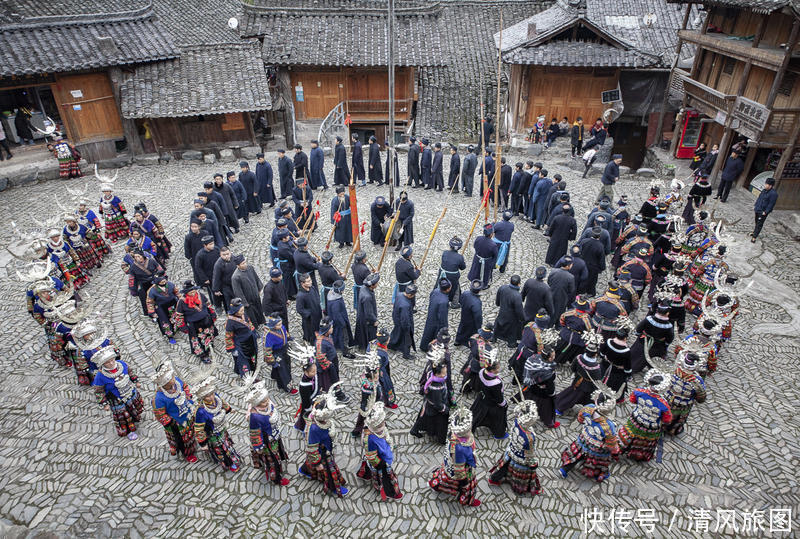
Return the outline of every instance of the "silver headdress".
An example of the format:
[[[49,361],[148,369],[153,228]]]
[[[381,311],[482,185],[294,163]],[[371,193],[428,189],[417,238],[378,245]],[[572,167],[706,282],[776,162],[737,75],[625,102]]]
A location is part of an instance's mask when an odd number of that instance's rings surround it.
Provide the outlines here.
[[[543,347],[548,347],[552,348],[556,346],[560,338],[559,331],[553,328],[547,328],[541,332],[541,338]]]
[[[370,430],[374,432],[382,430],[386,417],[385,407],[382,401],[376,401],[369,410],[365,418],[365,423]]]
[[[293,347],[288,352],[289,356],[291,360],[299,364],[304,371],[310,364],[315,363],[316,349],[312,346],[294,341]]]
[[[680,190],[684,188],[685,187],[685,183],[677,178],[673,178],[670,183],[670,186],[672,190]]]
[[[614,410],[617,400],[621,398],[625,391],[626,387],[624,383],[617,391],[613,390],[600,380],[591,380],[597,389],[591,396],[598,412],[607,416]]]
[[[101,185],[100,187],[101,191],[106,190],[113,190],[114,184],[117,178],[119,172],[118,168],[115,172],[114,176],[112,177],[105,175],[100,175],[98,172],[98,168],[95,163],[94,172],[96,178],[97,178]]]
[[[652,179],[650,183],[650,189],[659,189],[663,186],[663,182],[659,179]]]
[[[451,433],[456,436],[460,437],[464,437],[471,433],[473,416],[470,410],[462,407],[458,407],[450,414],[449,427]]]
[[[649,351],[654,341],[653,337],[647,337],[643,349],[646,361],[646,363],[652,366],[659,371],[669,373],[674,370],[674,365],[669,361],[664,358],[658,357],[651,357]]]
[[[681,344],[682,348],[677,355],[677,363],[680,368],[688,372],[693,372],[706,369],[706,361],[707,355],[698,342],[690,341],[685,341]]]
[[[203,378],[199,383],[195,385],[194,390],[194,394],[197,399],[201,400],[210,395],[213,395],[216,391],[216,379],[212,374]]]
[[[330,428],[330,423],[336,411],[346,407],[344,404],[338,403],[335,394],[342,382],[337,382],[331,386],[328,392],[318,395],[315,399],[312,405],[312,410],[308,418],[323,428]]]
[[[515,406],[514,413],[518,423],[523,428],[529,430],[533,427],[538,418],[537,407],[534,401],[530,400],[523,400]]]
[[[499,364],[500,360],[497,356],[498,356],[498,348],[493,348],[488,350],[484,349],[484,353],[483,358],[486,364],[488,369],[490,369]]]
[[[585,343],[585,349],[591,351],[597,351],[602,343],[603,343],[604,339],[602,334],[593,330],[586,330],[581,333],[581,338]]]
[[[13,263],[6,266],[9,277],[15,278],[24,283],[29,283],[48,278],[53,267],[53,263],[47,253],[46,247],[47,242],[42,231],[30,231],[22,232],[14,221],[11,221],[12,233],[12,239],[5,249],[13,258]]]
[[[377,347],[371,347],[366,354],[358,354],[358,358],[355,362],[356,366],[363,368],[364,373],[368,375],[377,371],[380,369],[380,359],[377,352]]]
[[[255,407],[269,398],[269,392],[266,386],[266,382],[262,380],[253,384],[246,397],[246,403],[251,407]]]
[[[78,305],[75,300],[68,300],[61,305],[53,308],[52,313],[48,313],[48,316],[54,319],[58,319],[67,324],[74,325],[82,321],[89,313],[90,309],[84,304]]]
[[[658,394],[662,394],[670,387],[671,379],[671,375],[654,368],[648,370],[644,378],[650,390]]]
[[[655,293],[654,294],[655,303],[657,304],[663,302],[669,302],[675,297],[677,288],[664,281],[658,285]]]
[[[103,364],[112,359],[116,359],[117,355],[116,351],[110,346],[106,346],[99,349],[92,357],[92,361],[98,366]]]
[[[154,383],[160,388],[172,381],[176,375],[172,361],[168,359],[159,365],[153,378]]]
[[[71,334],[77,347],[82,350],[91,350],[101,346],[106,339],[108,334],[107,329],[97,318],[88,316],[72,327]]]

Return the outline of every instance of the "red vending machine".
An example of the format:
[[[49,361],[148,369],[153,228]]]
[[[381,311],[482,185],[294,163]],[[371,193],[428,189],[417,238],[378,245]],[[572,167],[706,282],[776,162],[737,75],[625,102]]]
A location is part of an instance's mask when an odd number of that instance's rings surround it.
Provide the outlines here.
[[[676,154],[676,158],[693,158],[695,149],[699,146],[703,128],[699,113],[693,110],[687,110],[684,115],[680,141],[677,147]]]

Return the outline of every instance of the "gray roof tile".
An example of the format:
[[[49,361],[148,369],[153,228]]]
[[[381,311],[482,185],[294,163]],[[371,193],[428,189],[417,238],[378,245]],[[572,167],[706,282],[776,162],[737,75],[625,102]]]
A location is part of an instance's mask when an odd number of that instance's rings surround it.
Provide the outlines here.
[[[202,45],[182,48],[179,59],[148,63],[137,66],[133,72],[127,75],[121,87],[121,107],[123,118],[133,118],[193,116],[204,114],[217,114],[271,109],[271,104],[266,73],[259,55],[258,43],[254,41],[235,44]]]

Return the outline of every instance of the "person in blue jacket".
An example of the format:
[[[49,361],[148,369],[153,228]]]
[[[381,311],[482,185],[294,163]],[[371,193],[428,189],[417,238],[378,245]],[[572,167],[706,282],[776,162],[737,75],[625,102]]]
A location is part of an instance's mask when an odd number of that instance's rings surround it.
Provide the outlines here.
[[[500,273],[504,273],[506,269],[510,255],[510,251],[511,237],[516,226],[510,221],[513,215],[511,210],[505,210],[502,214],[502,220],[494,224],[494,234],[493,241],[497,244],[499,249],[495,266],[499,269]]]
[[[774,177],[770,177],[765,181],[765,185],[754,205],[755,217],[755,225],[753,233],[751,235],[751,242],[754,243],[761,231],[767,216],[773,211],[778,197],[778,192],[774,189],[775,181]]]
[[[394,457],[390,436],[385,423],[386,414],[383,404],[378,401],[372,407],[365,418],[366,428],[362,431],[361,438],[363,449],[363,457],[357,476],[366,480],[370,480],[374,489],[379,492],[384,502],[389,498],[399,499],[403,497],[399,487],[396,475],[392,468]]]
[[[548,177],[548,172],[545,168],[541,170],[540,177],[533,190],[533,195],[531,201],[535,216],[535,224],[532,228],[539,229],[546,223],[549,206],[549,201],[548,194],[554,182]]]
[[[449,295],[451,284],[446,278],[439,279],[439,285],[431,292],[428,306],[428,310],[426,322],[420,344],[420,349],[424,352],[428,352],[430,343],[435,339],[439,330],[448,327]]]

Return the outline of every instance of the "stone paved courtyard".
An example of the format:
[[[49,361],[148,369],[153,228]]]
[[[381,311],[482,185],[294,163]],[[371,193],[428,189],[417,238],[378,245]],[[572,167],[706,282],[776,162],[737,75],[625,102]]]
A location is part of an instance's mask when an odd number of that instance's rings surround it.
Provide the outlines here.
[[[798,331],[800,327],[800,273],[797,269],[798,245],[779,234],[771,216],[759,243],[750,245],[753,195],[738,189],[716,213],[735,223],[729,263],[740,275],[755,270],[730,342],[725,345],[718,372],[708,380],[709,400],[694,409],[685,433],[664,443],[662,461],[636,465],[624,459],[612,465],[612,477],[598,485],[573,472],[566,481],[558,476],[559,454],[577,435],[576,409],[562,418],[560,429],[536,428],[542,494],[534,498],[516,496],[508,486],[489,488],[485,477],[506,444],[481,431],[477,434],[480,508],[466,508],[426,487],[430,471],[441,462],[442,448],[407,435],[421,401],[416,386],[424,360],[422,354],[413,362],[392,355],[392,370],[400,407],[387,415],[396,450],[396,470],[405,496],[400,502],[382,503],[369,485],[355,477],[360,461],[360,445],[348,435],[356,416],[356,398],[340,417],[335,453],[352,491],[344,500],[322,495],[319,485],[296,474],[304,457],[300,434],[289,426],[300,399],[273,391],[284,420],[291,484],[283,489],[267,483],[261,472],[251,468],[242,397],[234,391],[231,359],[219,337],[216,344],[221,393],[237,410],[232,416],[232,436],[244,462],[238,474],[224,473],[205,456],[193,466],[170,457],[161,426],[155,421],[149,404],[154,388],[149,377],[165,355],[175,359],[183,378],[193,382],[199,369],[184,337],[172,348],[149,320],[140,317],[138,301],[129,295],[117,250],[87,286],[127,361],[139,372],[147,408],[135,443],[116,436],[108,415],[97,406],[92,390],[77,386],[74,371],[56,367],[49,358],[43,333],[25,311],[23,286],[4,275],[0,279],[0,315],[5,323],[0,350],[0,518],[19,527],[5,530],[24,534],[25,529],[79,537],[232,537],[278,535],[290,537],[433,536],[502,537],[533,536],[578,537],[594,524],[590,536],[624,535],[637,536],[789,536],[778,532],[778,509],[791,509],[794,518],[800,508],[798,434]],[[234,164],[178,164],[120,169],[116,192],[130,209],[141,200],[161,219],[176,249],[167,269],[176,284],[191,275],[181,249],[190,203],[202,182],[217,172],[235,168]],[[433,285],[441,251],[454,233],[465,237],[480,200],[454,194],[419,282],[417,340],[424,325],[428,293]],[[495,319],[494,292],[515,273],[526,279],[543,260],[547,241],[526,222],[517,221],[507,274],[496,274],[490,290],[484,294],[484,319]],[[54,181],[10,190],[0,194],[0,215],[21,223],[30,215],[55,212],[54,196],[84,181]],[[232,251],[244,253],[265,280],[273,221],[271,209],[252,219],[236,237]],[[552,174],[561,173],[568,182],[580,227],[600,186],[597,176],[584,179],[564,165],[564,154],[552,149],[540,157]],[[415,257],[418,262],[447,194],[410,190],[415,206]],[[390,328],[394,251],[388,252],[378,292],[380,315]],[[617,189],[630,194],[632,208],[638,208],[648,190],[648,180],[625,177]],[[360,220],[369,220],[369,204],[387,188],[358,188]],[[358,372],[350,360],[342,359],[342,376],[351,396],[357,392]],[[310,245],[321,253],[330,227],[325,218]],[[367,239],[365,243],[369,261],[376,265],[380,254]],[[334,248],[334,263],[343,269],[348,253]],[[291,305],[290,332],[299,334],[300,321]],[[326,216],[332,190],[320,194],[322,213]],[[453,364],[460,366],[466,358],[464,348],[456,349]],[[556,386],[563,388],[571,378],[563,367]],[[458,327],[458,311],[450,311],[451,331]],[[615,410],[621,421],[631,408],[627,404]],[[332,158],[326,158],[326,175],[332,183]],[[98,182],[87,177],[93,194]],[[506,397],[512,396],[506,375]],[[274,167],[275,153],[266,154]],[[511,355],[503,344],[500,355]],[[512,154],[509,163],[523,159]],[[732,509],[736,528],[729,522]]]

